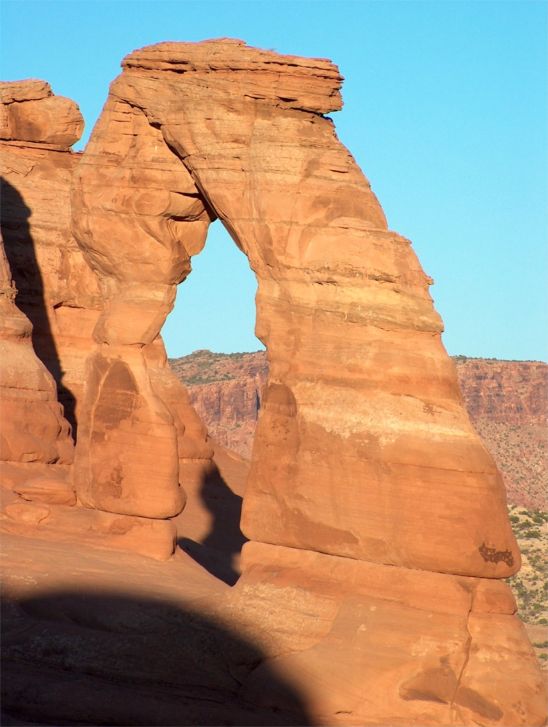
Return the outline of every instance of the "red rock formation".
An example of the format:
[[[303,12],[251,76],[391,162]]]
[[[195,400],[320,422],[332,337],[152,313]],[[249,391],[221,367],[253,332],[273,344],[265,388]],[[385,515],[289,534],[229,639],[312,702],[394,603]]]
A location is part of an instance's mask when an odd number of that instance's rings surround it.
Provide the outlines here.
[[[504,361],[493,359],[475,359],[463,357],[456,357],[457,370],[459,381],[470,415],[474,421],[490,418],[494,421],[505,421],[509,423],[524,425],[537,424],[546,425],[548,408],[548,367],[545,363],[528,361]]]
[[[49,84],[43,81],[22,81],[0,84],[3,114],[9,118],[26,118],[29,124],[14,127],[20,135],[14,140],[15,129],[9,133],[0,131],[0,137],[13,140],[0,143],[2,159],[2,229],[6,250],[18,292],[17,304],[34,325],[32,340],[36,353],[56,379],[60,399],[69,420],[74,427],[78,413],[76,409],[82,396],[85,360],[89,352],[89,340],[102,305],[97,279],[86,263],[71,233],[70,190],[73,173],[81,155],[70,152],[69,148],[79,137],[83,129],[83,120],[76,104],[68,99],[53,96]]]
[[[182,504],[175,468],[178,448],[176,422],[153,381],[148,353],[173,302],[175,285],[190,272],[189,257],[201,249],[209,221],[218,215],[247,256],[258,278],[257,333],[267,347],[270,369],[244,501],[243,530],[252,541],[244,549],[243,577],[220,608],[224,619],[257,635],[273,663],[300,680],[321,723],[541,725],[546,714],[540,676],[507,587],[496,580],[517,571],[520,559],[506,515],[504,489],[496,466],[469,422],[459,391],[455,368],[440,342],[441,324],[428,292],[429,283],[407,240],[388,230],[382,210],[358,166],[335,136],[332,121],[323,115],[340,107],[340,74],[330,61],[283,56],[250,48],[239,41],[225,40],[198,44],[164,43],[128,55],[78,169],[73,196],[74,229],[84,254],[100,279],[106,306],[93,333],[97,346],[90,359],[84,410],[75,463],[78,495],[89,507],[155,518],[175,514]],[[283,700],[261,665],[242,682],[243,693],[266,707]]]
[[[460,386],[467,410],[475,427],[493,456],[502,474],[510,503],[536,509],[547,509],[548,467],[546,452],[548,425],[547,417],[548,366],[543,363],[454,357]],[[237,354],[214,354],[208,351],[198,351],[188,356],[170,360],[170,366],[188,390],[191,401],[214,439],[245,458],[250,459],[263,388],[267,378],[268,368],[265,352]]]
[[[1,375],[2,423],[0,460],[16,462],[68,463],[72,461],[73,449],[69,426],[58,403],[55,382],[35,353],[31,341],[34,319],[24,304],[26,291],[25,283],[32,277],[36,267],[28,257],[21,262],[27,250],[20,251],[29,236],[30,210],[25,204],[20,192],[12,185],[13,178],[29,176],[33,166],[21,153],[20,145],[35,142],[54,144],[61,149],[74,142],[83,128],[83,122],[75,103],[67,99],[53,98],[48,83],[38,81],[0,84],[0,139],[12,140],[0,143],[3,164],[0,267],[0,338],[2,365]],[[68,223],[68,208],[64,214]]]
[[[456,361],[459,381],[468,410],[475,427],[482,437],[503,475],[509,501],[514,504],[536,509],[548,510],[548,366],[540,362],[516,361],[500,361],[488,359],[463,359],[458,357]]]
[[[519,555],[507,520],[501,477],[470,423],[460,399],[455,370],[440,341],[441,323],[428,293],[429,282],[406,240],[387,230],[383,212],[357,165],[335,136],[331,120],[321,115],[340,108],[340,75],[330,62],[279,56],[251,49],[236,41],[199,44],[162,44],[131,53],[123,62],[124,72],[112,85],[110,97],[81,163],[73,202],[79,240],[92,266],[105,281],[106,311],[95,332],[96,340],[122,358],[129,347],[152,342],[173,300],[175,284],[188,273],[188,256],[200,249],[213,208],[248,256],[258,278],[257,331],[268,347],[270,379],[259,424],[243,518],[244,531],[252,539],[385,563],[489,577],[510,575],[517,567]],[[114,457],[99,480],[90,472],[87,451],[99,425],[90,425],[80,442],[77,466],[79,489],[88,504],[105,505],[102,493],[117,476],[121,463]],[[150,156],[165,165],[161,191],[148,170]],[[94,367],[109,370],[115,359],[99,352]],[[124,488],[135,489],[125,477],[117,508],[126,511]],[[496,561],[485,556],[485,547],[509,556]],[[165,471],[165,487],[175,492],[174,475]],[[184,161],[187,173],[171,150]]]
[[[198,414],[207,427],[210,436],[217,442],[247,459],[250,459],[263,389],[267,379],[268,370],[265,352],[225,355],[212,353],[208,351],[198,351],[188,357],[170,360],[170,366],[181,382],[187,387],[192,404]]]
[[[218,215],[248,257],[259,281],[257,331],[267,347],[270,370],[245,497],[243,575],[235,588],[202,599],[218,624],[260,646],[260,651],[215,650],[202,687],[244,701],[262,714],[291,713],[290,695],[271,675],[280,672],[304,693],[312,720],[324,724],[541,725],[547,715],[540,675],[508,588],[497,579],[516,571],[520,560],[507,519],[501,478],[463,410],[455,369],[440,342],[441,323],[428,293],[429,282],[406,240],[388,230],[380,207],[367,182],[324,114],[340,108],[340,73],[329,61],[282,56],[226,40],[198,44],[166,43],[128,55],[81,161],[67,150],[80,124],[72,102],[56,102],[43,81],[9,86],[2,117],[9,173],[7,242],[22,304],[36,318],[35,346],[51,353],[48,365],[72,372],[79,428],[74,469],[77,505],[67,465],[9,461],[4,468],[2,527],[13,538],[28,537],[131,550],[161,559],[173,553],[175,533],[199,537],[214,553],[226,494],[223,471],[214,471],[204,429],[167,365],[159,331],[174,299],[175,287],[190,273],[190,257],[201,250],[210,221]],[[85,674],[113,674],[101,658],[75,649]],[[59,673],[69,663],[40,647],[29,645],[32,657],[49,659]],[[207,627],[188,628],[198,665]],[[73,231],[83,254],[74,246],[63,209],[71,184]],[[18,322],[13,350],[29,352],[27,327]],[[192,572],[176,558],[163,572],[190,579]],[[3,284],[9,326],[13,312],[13,287]],[[78,720],[92,723],[83,694]],[[189,508],[180,515],[185,498],[181,484],[188,484]],[[63,343],[80,358],[63,357]],[[44,190],[56,197],[49,209]],[[165,686],[165,670],[154,672]]]
[[[93,332],[96,350],[88,362],[89,371],[75,467],[75,482],[80,500],[88,507],[115,513],[163,519],[177,515],[184,506],[184,492],[180,486],[178,458],[210,461],[211,453],[204,430],[188,403],[175,401],[184,396],[179,383],[169,370],[159,331],[173,304],[176,285],[190,272],[190,256],[202,248],[211,215],[201,198],[190,174],[166,145],[159,130],[150,125],[142,111],[112,94],[107,102],[77,171],[73,199],[73,225],[87,260],[100,279],[104,298],[104,309]],[[176,406],[186,411],[176,413]]]
[[[4,82],[0,88],[0,139],[21,142],[26,145],[30,142],[61,150],[68,150],[81,136],[84,126],[83,118],[75,102],[65,97],[54,96],[50,86],[47,82],[39,80],[24,80],[26,81]]]
[[[70,187],[80,155],[71,153],[69,147],[79,136],[84,125],[75,102],[53,96],[49,84],[41,80],[2,84],[2,124],[0,128],[3,168],[3,229],[7,251],[18,287],[17,302],[34,324],[33,344],[37,354],[57,380],[60,399],[73,425],[92,406],[84,403],[84,366],[93,347],[92,333],[106,320],[101,315],[105,302],[97,278],[86,262],[71,232]],[[151,418],[132,391],[132,379],[114,357],[109,373],[100,384],[106,408],[100,403],[98,411],[124,418],[124,403],[132,409],[136,422],[124,435],[112,437],[99,433],[92,448],[93,460],[89,465],[99,486],[104,488],[102,504],[108,511],[109,497],[117,501],[116,467],[137,470],[141,477],[156,477],[157,487],[146,494],[151,513],[162,518],[180,511],[185,497],[178,484],[177,452],[183,469],[187,457],[211,459],[211,447],[205,443],[205,429],[192,410],[185,392],[167,367],[163,343],[155,334],[143,355],[137,351],[137,368],[147,368],[146,385],[159,403]],[[156,535],[149,537],[150,555],[168,556],[172,553],[175,534],[173,525],[165,521],[147,524],[160,532],[161,548],[154,541]],[[166,431],[164,465],[160,455],[148,471],[146,465],[147,437],[162,437],[161,431]],[[78,516],[67,514],[49,530],[49,536],[75,531],[69,520]],[[104,462],[110,450],[116,460],[113,480],[104,486]],[[146,552],[142,534],[117,539],[120,544]],[[95,516],[91,511],[78,517],[92,518],[90,527],[114,544]],[[162,503],[162,467],[174,490]],[[139,515],[143,507],[128,502],[124,514]],[[95,504],[82,489],[79,502],[85,506]],[[113,387],[120,397],[110,402]],[[138,286],[133,284],[133,295],[139,297]],[[131,517],[122,529],[129,532]],[[117,297],[118,313],[124,301]],[[125,453],[119,454],[120,443],[125,446]],[[85,434],[86,417],[81,418]],[[12,508],[11,521],[17,511]],[[164,427],[162,416],[169,422]]]
[[[69,426],[63,416],[62,408],[58,402],[54,380],[34,352],[31,342],[32,325],[15,304],[16,290],[12,280],[2,241],[0,236],[0,357],[2,364],[0,375],[0,406],[2,417],[2,426],[0,434],[0,462],[10,461],[14,462],[71,463],[73,455],[73,447]]]
[[[25,81],[0,84],[1,113],[0,148],[2,155],[2,236],[17,289],[16,302],[28,319],[14,307],[15,287],[10,283],[8,262],[2,263],[5,321],[3,329],[2,395],[2,459],[11,463],[3,468],[3,479],[9,491],[22,496],[16,501],[8,494],[2,517],[4,531],[27,533],[29,526],[39,526],[39,537],[71,540],[88,530],[88,540],[96,545],[134,549],[162,559],[172,555],[176,530],[170,522],[113,517],[98,511],[72,507],[75,499],[71,485],[63,503],[52,501],[52,492],[42,486],[45,477],[58,493],[66,488],[67,469],[56,467],[14,467],[18,462],[72,463],[73,443],[56,394],[55,377],[60,401],[73,425],[79,417],[84,398],[84,366],[92,348],[92,334],[104,304],[97,278],[85,261],[71,232],[70,186],[80,155],[69,150],[83,130],[83,119],[74,101],[55,96],[45,81]],[[161,342],[157,342],[150,352],[153,370],[167,368]],[[156,386],[182,388],[167,370],[164,377],[159,371]],[[169,465],[177,477],[177,460]],[[194,428],[203,431],[200,422]]]

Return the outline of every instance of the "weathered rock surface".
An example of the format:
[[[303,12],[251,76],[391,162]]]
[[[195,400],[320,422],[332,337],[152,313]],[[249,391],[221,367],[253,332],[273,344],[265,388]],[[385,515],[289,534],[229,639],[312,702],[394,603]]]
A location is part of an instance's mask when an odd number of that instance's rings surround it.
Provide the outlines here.
[[[89,372],[87,381],[85,415],[82,420],[75,469],[75,480],[79,497],[88,506],[112,512],[149,517],[177,516],[185,502],[179,479],[177,458],[210,460],[212,450],[205,444],[206,432],[184,400],[179,383],[169,370],[158,332],[173,304],[176,285],[190,272],[190,255],[199,251],[203,245],[211,213],[206,208],[188,171],[165,143],[160,131],[149,125],[142,111],[111,95],[79,165],[73,197],[73,227],[88,261],[100,280],[105,306],[93,332],[97,352],[88,360]]]
[[[488,447],[503,475],[509,502],[531,509],[548,510],[548,366],[541,362],[469,359],[457,360],[457,370],[463,395],[474,425]]]
[[[14,491],[25,500],[33,502],[35,501],[57,505],[64,505],[71,506],[76,504],[76,496],[71,483],[58,475],[54,477],[41,476],[31,479],[17,486]]]
[[[17,293],[5,253],[3,241],[0,234],[0,357],[2,364],[0,371],[0,404],[2,423],[0,434],[0,462],[10,461],[19,462],[67,463],[72,461],[73,446],[68,423],[63,416],[62,408],[58,402],[55,382],[33,350],[31,339],[32,326],[29,320],[17,307],[15,301]]]
[[[64,116],[53,113],[47,124],[39,114],[35,116],[30,112],[37,142],[32,144],[24,132],[11,141],[0,142],[2,185],[2,232],[6,251],[17,290],[16,303],[33,324],[32,344],[37,355],[57,381],[59,398],[74,429],[78,415],[77,407],[82,398],[85,360],[89,352],[89,339],[102,306],[101,295],[96,277],[85,261],[71,233],[70,189],[73,172],[81,156],[68,150],[69,142],[54,150],[48,143],[37,143],[46,138],[51,129],[64,129]],[[2,98],[22,108],[32,103],[53,102],[60,98],[51,94],[50,85],[43,81],[23,81],[0,84]],[[76,142],[84,126],[77,105],[73,104],[75,121],[70,143]]]
[[[39,80],[27,80],[0,83],[0,139],[18,142],[39,144],[66,151],[82,136],[84,121],[76,103],[70,99],[59,96],[54,96],[50,86],[47,82]]]
[[[257,543],[247,543],[243,551],[243,576],[227,600],[227,608],[241,610],[252,624],[247,633],[261,644],[269,656],[244,685],[244,693],[249,700],[266,707],[280,704],[281,696],[267,678],[267,670],[273,667],[288,676],[311,707],[313,719],[320,724],[379,724],[402,725],[543,724],[545,699],[542,681],[522,624],[515,617],[515,604],[509,587],[499,581],[442,575]],[[511,661],[506,660],[509,648],[513,654]]]
[[[4,535],[3,581],[6,600],[2,622],[4,710],[21,720],[78,723],[185,725],[206,724],[337,724],[436,725],[505,724],[505,717],[495,719],[499,709],[508,715],[506,724],[542,724],[542,688],[519,623],[513,614],[514,601],[501,581],[457,577],[384,566],[255,543],[244,547],[244,575],[232,590],[192,561],[208,555],[207,570],[220,573],[213,540],[224,537],[230,503],[222,489],[218,494],[220,506],[212,504],[216,494],[209,492],[210,522],[203,520],[204,511],[186,509],[177,520],[203,544],[203,552],[181,552],[162,565],[132,554],[92,550],[74,541],[68,548],[57,542]],[[219,467],[228,488],[242,491],[237,461],[220,453]],[[468,655],[474,679],[459,678]],[[505,659],[505,670],[495,680],[500,660]],[[502,697],[498,692],[500,678],[503,682]]]
[[[502,474],[509,502],[530,508],[548,510],[548,460],[547,455],[548,429],[546,396],[548,391],[548,365],[539,362],[480,359],[458,356],[453,358],[465,404],[473,424],[491,453]],[[245,458],[250,459],[263,390],[268,374],[268,365],[265,351],[236,354],[219,354],[208,351],[197,351],[190,355],[170,360],[171,368],[188,390],[193,405],[215,440]]]
[[[406,240],[388,230],[382,210],[358,166],[337,139],[327,113],[341,107],[339,70],[329,61],[284,56],[247,47],[240,41],[223,40],[198,44],[167,43],[134,52],[125,59],[88,146],[71,175],[73,232],[98,284],[97,303],[74,307],[91,312],[84,387],[78,397],[78,436],[74,470],[77,507],[24,499],[28,465],[13,463],[1,518],[11,555],[30,559],[31,582],[9,584],[13,617],[5,646],[9,659],[7,707],[23,719],[110,724],[219,724],[218,702],[230,724],[425,724],[542,725],[546,711],[540,675],[508,588],[497,580],[519,568],[519,554],[508,523],[501,477],[470,423],[460,396],[455,368],[440,342],[441,323],[428,292],[429,282]],[[214,468],[204,429],[168,369],[159,331],[174,301],[175,287],[190,273],[190,258],[203,247],[209,222],[219,216],[248,257],[259,281],[257,331],[267,347],[270,369],[244,501],[243,530],[247,537],[241,578],[234,589],[201,590],[205,575],[180,549],[160,577],[149,565],[130,570],[136,556],[121,555],[114,570],[97,556],[81,555],[89,571],[74,566],[72,545],[100,545],[165,558],[173,551],[176,527],[180,544],[196,560],[230,580],[243,536],[221,527],[227,495],[236,512],[239,495],[224,480],[239,462]],[[168,602],[136,605],[88,589],[94,584],[119,586],[122,571],[125,592],[169,594],[182,602],[181,589],[195,597],[194,610],[174,614]],[[68,542],[67,567],[45,568],[58,552],[50,539]],[[60,580],[89,587],[51,599],[52,587]],[[52,684],[68,671],[71,677],[68,701]],[[231,562],[218,560],[230,541]],[[192,501],[184,515],[184,482]],[[39,690],[29,689],[38,670]],[[52,266],[54,283],[64,278]]]
[[[384,215],[364,176],[334,133],[332,121],[321,114],[340,108],[340,74],[329,61],[280,56],[230,40],[197,44],[161,44],[134,52],[123,61],[124,73],[112,83],[109,99],[80,166],[73,201],[77,235],[91,265],[102,279],[110,301],[94,336],[103,346],[147,344],[156,336],[173,299],[174,286],[189,272],[188,256],[200,250],[213,209],[247,255],[258,279],[257,332],[268,348],[270,376],[259,423],[243,516],[243,530],[251,539],[390,564],[489,577],[510,575],[518,567],[519,557],[507,519],[502,481],[494,464],[471,425],[460,398],[455,370],[440,341],[441,324],[428,292],[429,283],[407,240],[387,230]],[[150,171],[150,155],[166,164],[161,187]],[[79,444],[78,462],[86,458],[92,430]],[[79,488],[97,487],[84,473]],[[122,321],[133,321],[127,332]]]
[[[41,81],[22,81],[0,85],[4,116],[10,122],[9,132],[0,134],[6,141],[0,143],[2,155],[2,229],[6,251],[17,287],[17,304],[33,323],[32,345],[42,362],[56,379],[60,400],[75,432],[78,421],[86,406],[94,412],[97,403],[87,406],[84,393],[85,367],[93,347],[93,334],[105,304],[99,279],[88,265],[71,232],[70,191],[73,175],[81,155],[71,153],[68,148],[79,136],[84,126],[77,106],[71,101],[54,96],[48,83]],[[132,374],[114,357],[96,356],[88,365],[98,362],[102,400],[98,402],[99,412],[105,414],[107,431],[109,415],[122,420],[130,407],[136,416],[124,434],[110,438],[103,429],[93,446],[93,460],[89,465],[98,487],[103,489],[102,510],[122,511],[127,515],[141,515],[142,508],[132,502],[143,494],[130,493],[123,508],[117,506],[118,494],[117,473],[128,467],[148,482],[154,480],[155,487],[145,488],[150,506],[148,514],[160,518],[178,513],[184,504],[184,495],[178,483],[177,437],[181,461],[185,454],[210,459],[211,447],[205,443],[205,429],[194,413],[183,389],[167,367],[162,343],[159,338],[143,352],[134,351]],[[166,557],[173,551],[174,527],[167,523],[150,523],[144,531],[136,519],[132,527],[141,535],[117,539],[143,553],[147,546],[143,534],[152,528],[169,531],[160,550],[150,538],[150,555]],[[159,391],[160,401],[151,412],[133,393],[133,378],[146,369],[152,375],[146,374],[146,387]],[[39,429],[44,449],[48,436],[39,417],[21,409],[20,394],[14,405],[26,422],[17,428],[19,439],[34,436],[32,427]],[[57,519],[56,526],[48,529],[49,536],[65,537],[76,532],[69,519],[85,516],[68,514]],[[147,467],[148,439],[164,437],[164,460],[160,455]],[[21,365],[3,369],[5,376],[11,371],[17,380],[11,381],[11,388],[24,390],[29,379]],[[105,478],[104,460],[114,451],[117,468],[112,479]],[[18,454],[9,450],[4,458],[11,461],[31,457],[35,454]],[[162,486],[162,475],[174,488],[166,495]],[[80,493],[80,505],[91,504],[83,489]],[[104,527],[92,525],[91,529],[104,539]],[[57,454],[48,450],[46,461],[53,461]],[[65,422],[65,436],[71,449],[68,427]],[[60,410],[52,392],[53,408]],[[177,431],[172,426],[174,416],[177,421]],[[27,513],[22,502],[17,509]],[[123,528],[129,531],[129,517]],[[166,411],[165,399],[173,412]],[[60,426],[54,418],[51,426]],[[31,336],[29,324],[25,334]]]
[[[266,353],[262,351],[238,354],[215,354],[206,350],[195,352],[189,356],[169,360],[170,367],[187,389],[193,406],[207,427],[210,436],[218,443],[245,458],[250,459],[257,421],[264,387],[267,381],[268,371]]]
[[[517,425],[539,424],[546,425],[548,408],[548,365],[538,361],[509,361],[463,357],[455,357],[460,385],[470,414],[474,421],[490,418],[494,421],[504,420]]]
[[[14,427],[3,426],[3,459],[10,462],[72,462],[73,448],[70,432],[57,399],[52,374],[57,382],[59,399],[75,431],[84,401],[85,365],[92,349],[92,334],[104,305],[99,281],[86,262],[71,232],[70,187],[80,155],[70,152],[69,147],[80,136],[84,123],[75,103],[52,95],[50,85],[41,80],[0,84],[2,110],[10,131],[2,132],[2,236],[16,286],[9,284],[9,269],[3,265],[6,281],[4,299],[7,325],[4,329],[2,371],[4,391],[1,416]],[[55,473],[30,472],[3,470],[3,480],[20,498],[6,507],[2,528],[30,534],[37,525],[41,537],[72,540],[83,530],[88,534],[82,537],[95,546],[128,548],[164,559],[173,553],[175,530],[173,523],[128,517],[134,513],[129,505],[126,518],[114,518],[106,513],[66,508],[76,501],[72,486],[64,492]],[[156,343],[149,354],[158,384],[176,401],[182,388],[167,369],[161,340]],[[179,487],[175,493],[176,501],[166,507],[161,501],[161,460],[148,469],[148,478],[158,474],[158,486],[149,490],[148,498],[156,504],[153,513],[162,517],[179,511],[184,500]],[[134,448],[130,428],[125,458],[137,469],[146,447]],[[94,467],[101,485],[102,450],[118,446],[121,439],[96,445]],[[126,387],[118,400],[109,403],[124,418],[123,397],[129,407],[136,405]],[[139,425],[158,433],[163,426],[146,418]],[[211,457],[202,423],[196,422],[193,429],[203,432],[202,450]],[[177,482],[177,459],[164,466]],[[113,372],[103,388],[106,395],[111,395]],[[81,493],[80,504],[86,505],[85,493]],[[112,482],[110,492],[116,492],[116,482]],[[25,316],[12,305],[14,300]],[[49,505],[46,516],[40,511]],[[185,407],[178,401],[173,408]]]

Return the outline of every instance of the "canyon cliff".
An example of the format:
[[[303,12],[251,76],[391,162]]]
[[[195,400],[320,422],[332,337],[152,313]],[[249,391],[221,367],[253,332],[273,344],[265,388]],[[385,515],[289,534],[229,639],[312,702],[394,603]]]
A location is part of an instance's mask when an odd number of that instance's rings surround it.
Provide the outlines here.
[[[42,361],[74,398],[75,454],[61,484],[55,472],[57,455],[36,463],[48,467],[45,485],[43,471],[5,454],[8,477],[1,526],[10,536],[20,539],[39,562],[50,564],[29,585],[10,581],[14,619],[7,640],[11,667],[7,703],[14,709],[15,694],[34,694],[29,686],[34,663],[79,674],[76,686],[61,710],[63,722],[134,724],[131,700],[118,697],[98,706],[91,696],[101,683],[120,684],[119,664],[127,664],[131,680],[153,689],[138,694],[146,724],[219,724],[210,702],[221,701],[229,724],[542,725],[547,713],[540,672],[508,586],[501,579],[518,572],[520,556],[506,513],[506,497],[500,473],[469,419],[458,385],[457,369],[440,342],[443,327],[428,291],[431,280],[422,269],[409,241],[389,229],[380,204],[349,151],[338,140],[329,114],[342,108],[340,71],[329,60],[284,56],[229,39],[201,43],[162,43],[132,52],[123,61],[99,119],[82,156],[67,150],[81,129],[73,102],[57,101],[43,82],[5,84],[4,142],[14,160],[7,168],[12,199],[32,212],[26,218],[52,213],[42,195],[62,167],[61,211],[50,224],[26,230],[20,213],[8,212],[5,242],[22,309],[26,264],[16,264],[25,247],[36,250],[35,282],[27,288],[27,309],[40,308],[33,318],[36,353],[47,333],[58,361],[43,349]],[[209,223],[218,217],[245,254],[258,279],[256,332],[267,350],[269,370],[245,489],[226,484],[239,465],[220,449],[214,452],[186,391],[169,368],[159,333],[193,257],[205,244]],[[60,543],[71,543],[67,566],[54,569],[73,583],[120,586],[121,575],[141,600],[147,588],[202,610],[184,620],[163,604],[162,617],[123,601],[63,594],[44,600],[44,584],[59,583],[49,567],[59,561]],[[215,584],[190,560],[223,548],[229,510],[222,504],[243,495],[242,532],[249,541],[242,547],[241,577],[232,589]],[[201,713],[174,718],[169,696],[157,691],[159,683],[184,691],[200,681],[193,708]],[[186,656],[195,667],[173,676],[173,634],[186,622]],[[108,635],[64,654],[72,623]],[[55,692],[42,676],[39,704],[51,722],[61,718]],[[75,559],[79,547],[121,548],[115,568],[111,562],[83,553],[84,574]],[[145,623],[145,634],[165,656],[142,659],[142,642],[126,644]],[[24,616],[50,622],[33,643]],[[140,564],[134,553],[168,560],[179,541],[175,556],[162,566]],[[24,166],[25,154],[37,154],[45,166]],[[230,555],[236,557],[243,538],[233,531]],[[18,541],[8,540],[9,562],[17,562]],[[23,400],[25,379],[9,386]],[[13,285],[6,281],[7,306],[13,306]],[[60,419],[56,438],[61,442],[68,430]],[[107,659],[108,648],[129,658]],[[19,667],[22,658],[33,660],[28,672]],[[28,333],[18,335],[18,345],[28,345]],[[173,589],[158,586],[164,573]],[[152,664],[142,674],[136,664]]]

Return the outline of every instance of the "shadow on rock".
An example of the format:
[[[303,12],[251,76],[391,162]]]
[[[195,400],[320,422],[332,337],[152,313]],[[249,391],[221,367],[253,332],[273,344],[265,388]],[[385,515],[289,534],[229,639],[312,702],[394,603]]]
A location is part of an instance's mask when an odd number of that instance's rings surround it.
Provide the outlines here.
[[[57,385],[59,402],[64,406],[64,413],[72,428],[73,437],[76,438],[75,398],[72,392],[63,384],[64,374],[48,315],[48,304],[45,293],[43,278],[38,261],[35,242],[32,235],[29,222],[32,212],[18,190],[2,177],[0,177],[0,229],[13,280],[17,290],[16,305],[29,319],[33,325],[32,340],[34,351],[53,376]]]
[[[180,537],[177,544],[203,567],[213,575],[229,585],[234,585],[239,577],[239,573],[234,566],[234,562],[238,557],[246,540],[239,527],[243,499],[232,491],[216,466],[205,476],[199,491],[201,501],[212,517],[211,527],[207,535],[199,541],[186,537]]]
[[[273,670],[269,676],[280,703],[267,708],[247,703],[241,696],[249,676],[266,658],[260,649],[212,618],[169,602],[128,594],[66,591],[24,599],[7,599],[3,605],[2,634],[2,703],[7,724],[30,723],[68,725],[312,725],[304,703],[294,687]]]

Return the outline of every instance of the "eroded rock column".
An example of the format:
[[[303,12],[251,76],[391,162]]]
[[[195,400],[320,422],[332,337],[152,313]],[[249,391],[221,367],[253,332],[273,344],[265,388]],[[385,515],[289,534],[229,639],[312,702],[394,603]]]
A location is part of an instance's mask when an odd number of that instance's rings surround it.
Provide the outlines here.
[[[0,462],[29,463],[33,462],[69,464],[73,457],[73,446],[68,422],[64,419],[62,408],[58,402],[55,381],[34,352],[31,341],[32,326],[29,320],[15,305],[16,289],[12,279],[2,240],[0,236],[0,356],[2,363],[0,371],[0,406],[2,422],[0,438]]]
[[[59,249],[46,254],[43,248],[37,252],[33,237],[34,229],[32,188],[36,196],[36,166],[52,171],[58,158],[68,156],[68,149],[79,137],[83,129],[83,120],[76,104],[71,100],[53,95],[48,83],[37,80],[0,83],[1,216],[0,221],[0,374],[1,404],[0,461],[21,464],[37,463],[66,465],[72,462],[73,446],[70,427],[58,402],[56,382],[33,347],[33,324],[43,321],[46,334],[50,332],[49,319],[52,309],[42,280],[41,265],[54,267],[62,253]],[[59,174],[51,182],[50,194],[54,194]],[[56,157],[55,161],[43,162],[49,156]],[[69,209],[64,214],[68,221]],[[60,160],[60,167],[67,166]]]
[[[114,513],[162,519],[177,515],[183,509],[185,497],[179,481],[179,459],[192,457],[207,462],[211,456],[204,426],[198,421],[181,385],[169,370],[159,332],[174,302],[176,286],[190,272],[190,256],[202,248],[211,216],[186,169],[165,144],[160,132],[149,125],[143,112],[111,94],[75,177],[73,200],[74,231],[87,260],[98,277],[105,307],[94,329],[95,350],[89,358],[83,418],[80,426],[75,475],[78,497],[85,506]]]
[[[2,230],[6,252],[17,291],[17,304],[33,325],[32,343],[36,353],[56,381],[58,398],[76,436],[79,403],[82,395],[84,378],[84,363],[89,351],[89,341],[102,306],[102,299],[95,276],[86,263],[71,233],[70,190],[73,172],[81,156],[70,148],[80,137],[83,130],[83,120],[75,101],[54,95],[46,81],[30,80],[0,84],[1,107],[4,123],[0,128],[0,142],[2,187]]]

